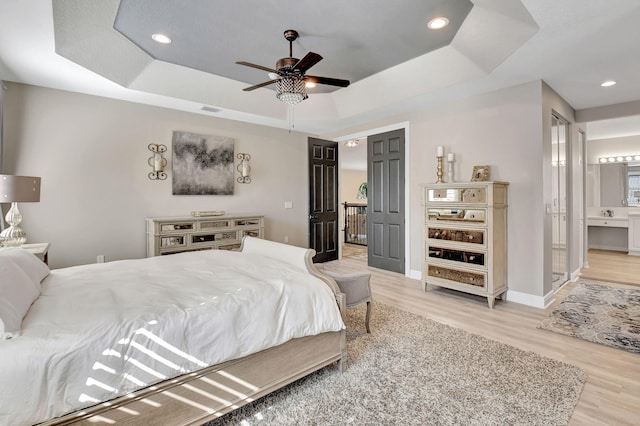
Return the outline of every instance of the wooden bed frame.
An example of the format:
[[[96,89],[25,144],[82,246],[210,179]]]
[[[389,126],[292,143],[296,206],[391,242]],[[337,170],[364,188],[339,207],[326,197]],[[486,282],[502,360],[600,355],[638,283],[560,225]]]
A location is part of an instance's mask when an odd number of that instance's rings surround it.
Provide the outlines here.
[[[160,424],[165,425],[199,425],[215,419],[328,365],[337,362],[341,372],[346,367],[346,332],[342,330],[292,340],[281,345],[238,359],[229,361],[150,386],[130,394],[39,424],[44,425],[89,425],[102,424],[135,425]],[[310,249],[303,250],[299,248],[271,242],[264,243],[252,241],[249,246],[243,241],[242,251],[258,252],[268,250],[265,255],[283,260],[301,267],[327,284],[334,294],[343,317],[346,307],[346,298],[333,279],[319,272],[311,260],[315,252]],[[274,256],[272,244],[277,244],[281,250]]]

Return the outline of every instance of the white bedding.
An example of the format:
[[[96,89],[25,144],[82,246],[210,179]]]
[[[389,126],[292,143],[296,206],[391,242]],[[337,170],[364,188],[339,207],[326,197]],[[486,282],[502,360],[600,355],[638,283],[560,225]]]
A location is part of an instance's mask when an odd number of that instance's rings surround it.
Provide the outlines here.
[[[293,338],[340,330],[344,327],[333,293],[322,281],[287,263],[248,253],[211,250],[144,259],[121,261],[53,270],[42,283],[42,294],[33,304],[23,322],[21,336],[0,343],[0,424],[17,425],[39,422],[131,391],[146,385],[281,344]]]

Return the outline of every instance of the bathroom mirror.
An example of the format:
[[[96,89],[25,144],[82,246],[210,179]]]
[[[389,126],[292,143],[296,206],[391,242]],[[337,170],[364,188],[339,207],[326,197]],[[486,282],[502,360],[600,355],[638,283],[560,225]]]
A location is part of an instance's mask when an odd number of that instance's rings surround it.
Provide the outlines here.
[[[631,163],[622,162],[615,163],[589,164],[587,170],[587,207],[615,207],[640,206],[640,163],[635,162]]]

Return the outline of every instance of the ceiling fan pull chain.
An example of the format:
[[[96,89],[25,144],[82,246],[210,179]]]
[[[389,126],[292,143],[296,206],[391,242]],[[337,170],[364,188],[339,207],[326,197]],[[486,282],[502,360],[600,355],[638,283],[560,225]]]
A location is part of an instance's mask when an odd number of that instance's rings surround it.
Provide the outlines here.
[[[288,115],[287,113],[289,123],[288,124],[289,130],[289,134],[295,127],[294,107],[293,105],[289,105],[287,106],[288,110]]]

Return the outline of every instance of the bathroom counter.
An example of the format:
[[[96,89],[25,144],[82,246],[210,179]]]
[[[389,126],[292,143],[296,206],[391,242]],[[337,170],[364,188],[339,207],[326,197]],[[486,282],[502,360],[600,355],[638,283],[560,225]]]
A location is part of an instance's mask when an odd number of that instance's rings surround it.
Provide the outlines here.
[[[624,228],[629,228],[629,217],[611,217],[595,216],[591,216],[587,218],[587,226],[607,227]]]

